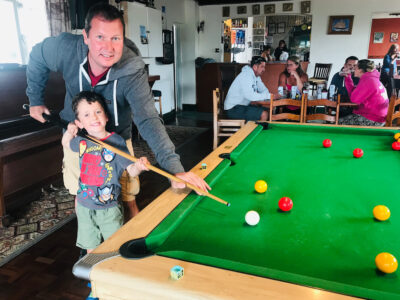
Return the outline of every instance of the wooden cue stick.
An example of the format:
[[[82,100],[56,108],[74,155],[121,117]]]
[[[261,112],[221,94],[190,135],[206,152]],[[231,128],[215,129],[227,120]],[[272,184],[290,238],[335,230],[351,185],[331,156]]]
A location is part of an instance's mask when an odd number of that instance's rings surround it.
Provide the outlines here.
[[[180,182],[183,183],[193,190],[197,192],[202,195],[206,196],[221,203],[227,205],[229,208],[230,204],[230,203],[209,193],[209,192],[204,191],[193,185],[173,175],[150,164],[146,166],[151,170],[157,173],[174,181]],[[138,160],[137,158],[120,150],[120,149],[114,147],[89,135],[85,135],[85,138],[87,138],[95,143],[96,143],[116,153],[121,156],[125,157],[125,158],[134,162]]]

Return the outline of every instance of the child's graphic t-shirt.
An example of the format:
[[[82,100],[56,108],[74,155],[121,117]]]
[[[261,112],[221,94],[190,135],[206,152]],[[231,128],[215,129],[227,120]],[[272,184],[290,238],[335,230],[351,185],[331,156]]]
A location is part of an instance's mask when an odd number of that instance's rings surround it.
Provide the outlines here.
[[[118,198],[121,191],[121,187],[119,181],[120,177],[125,169],[133,162],[108,150],[82,137],[76,137],[70,141],[70,148],[75,152],[79,152],[80,169],[79,188],[77,194],[77,201],[84,206],[90,209],[104,209],[113,207],[118,204]],[[129,154],[125,141],[122,137],[114,133],[112,133],[102,140],[102,141]]]

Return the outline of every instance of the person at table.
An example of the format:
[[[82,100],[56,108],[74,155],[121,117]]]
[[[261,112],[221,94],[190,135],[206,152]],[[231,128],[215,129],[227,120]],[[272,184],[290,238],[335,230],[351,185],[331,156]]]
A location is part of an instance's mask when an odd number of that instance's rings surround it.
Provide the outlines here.
[[[354,76],[354,70],[357,65],[359,59],[355,56],[348,56],[350,57],[346,58],[345,63],[340,72],[335,73],[331,81],[330,85],[334,85],[336,87],[337,93],[341,95],[341,101],[344,100],[348,100],[348,95],[347,90],[345,86],[344,80],[347,75],[350,74],[353,81],[354,85],[358,85],[359,78]]]
[[[66,83],[66,91],[64,107],[60,114],[61,118],[69,122],[75,119],[71,103],[73,97],[80,92],[93,90],[100,94],[106,99],[107,108],[111,113],[110,120],[112,124],[111,130],[122,136],[127,142],[128,148],[131,144],[132,118],[138,128],[140,134],[147,142],[155,154],[158,162],[164,169],[184,180],[204,190],[210,189],[205,181],[192,172],[185,172],[179,157],[175,152],[175,147],[168,136],[156,109],[148,81],[145,65],[135,44],[131,41],[125,38],[125,25],[122,13],[114,6],[102,2],[91,7],[86,15],[85,28],[82,35],[63,33],[56,37],[50,37],[33,47],[27,68],[27,93],[30,103],[30,116],[41,122],[45,122],[42,113],[50,114],[45,104],[43,97],[50,71],[61,72]],[[79,187],[78,183],[79,173],[79,155],[64,146],[63,172],[65,185],[71,194],[75,195]],[[139,182],[137,177],[133,178],[126,171],[121,178],[122,192],[122,198],[131,218],[139,212],[135,199],[139,191]],[[172,186],[176,188],[184,188],[184,184],[172,181]]]
[[[275,59],[276,61],[280,61],[281,56],[282,52],[286,52],[289,53],[289,51],[286,45],[286,44],[285,40],[280,40],[278,46],[275,50],[274,53]]]
[[[257,102],[262,101],[270,100],[270,94],[267,88],[259,77],[264,73],[266,60],[260,56],[253,56],[249,67],[248,64],[242,68],[241,72],[232,83],[228,91],[224,104],[224,109],[228,117],[232,119],[257,120],[266,121],[268,117],[267,111],[262,106],[257,106]]]
[[[264,46],[263,51],[261,54],[261,57],[265,58],[267,62],[268,61],[273,61],[273,58],[271,54],[272,48],[270,45],[266,45],[268,46]]]
[[[308,76],[302,69],[300,63],[300,59],[296,56],[290,56],[287,61],[286,66],[284,71],[279,75],[278,86],[281,87],[288,92],[292,91],[292,87],[296,87],[297,91],[301,92],[305,83],[308,81]]]
[[[390,95],[391,91],[390,83],[390,79],[396,72],[397,74],[397,65],[396,61],[398,57],[400,57],[399,49],[399,45],[397,44],[392,44],[389,49],[386,55],[384,56],[380,79],[383,84],[386,88]]]
[[[352,114],[339,119],[339,124],[350,125],[379,126],[384,126],[386,117],[388,110],[389,100],[385,88],[379,79],[380,75],[376,69],[373,61],[365,59],[359,61],[354,71],[354,75],[360,79],[356,88],[355,86],[350,73],[345,78],[345,85],[351,102],[359,104],[358,108],[354,109]]]

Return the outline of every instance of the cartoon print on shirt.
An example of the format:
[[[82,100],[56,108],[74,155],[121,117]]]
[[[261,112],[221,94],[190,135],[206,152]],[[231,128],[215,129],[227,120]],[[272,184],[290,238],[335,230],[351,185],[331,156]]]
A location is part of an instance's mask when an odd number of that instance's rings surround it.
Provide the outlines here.
[[[111,202],[113,200],[114,196],[113,192],[114,190],[114,185],[110,185],[112,186],[106,186],[103,188],[98,188],[97,190],[98,196],[98,200],[103,204],[107,204]],[[97,204],[99,204],[98,202]]]
[[[85,152],[85,151],[87,148],[87,142],[85,140],[81,140],[79,146],[79,157],[83,157],[82,156]]]
[[[103,148],[102,152],[102,156],[105,162],[110,162],[114,159],[116,154],[110,150],[109,150],[105,148]]]

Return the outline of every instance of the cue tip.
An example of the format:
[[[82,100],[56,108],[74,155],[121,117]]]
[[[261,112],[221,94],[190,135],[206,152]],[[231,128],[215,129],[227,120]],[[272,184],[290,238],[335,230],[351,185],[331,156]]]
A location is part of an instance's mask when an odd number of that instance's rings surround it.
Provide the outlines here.
[[[230,205],[231,205],[228,201],[226,205],[228,206],[226,207],[230,207]]]

